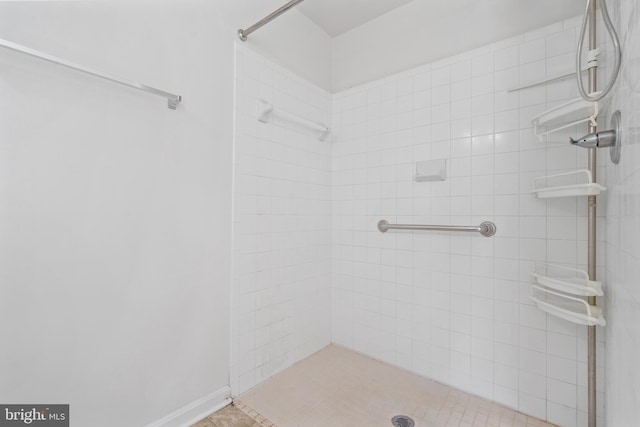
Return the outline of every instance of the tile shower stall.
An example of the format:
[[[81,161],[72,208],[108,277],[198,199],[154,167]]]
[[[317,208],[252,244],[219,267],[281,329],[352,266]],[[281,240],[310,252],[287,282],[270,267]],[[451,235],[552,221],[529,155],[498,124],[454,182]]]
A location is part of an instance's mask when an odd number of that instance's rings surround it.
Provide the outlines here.
[[[532,117],[577,96],[575,80],[566,79],[519,90],[511,89],[573,69],[581,16],[330,95],[242,44],[236,45],[233,312],[232,329],[232,389],[239,395],[331,343],[563,426],[587,425],[587,329],[539,310],[530,297],[536,263],[551,263],[582,270],[587,268],[587,197],[537,198],[531,193],[533,178],[585,168],[587,152],[568,145],[565,140],[585,134],[583,127],[572,127],[541,142],[532,130]],[[615,275],[631,273],[638,266],[636,244],[623,242],[626,217],[638,214],[628,197],[637,176],[637,154],[638,68],[630,62],[625,64],[626,86],[614,102],[628,107],[628,142],[626,166],[615,170],[604,153],[598,159],[598,183],[615,185],[598,206],[597,268],[621,287],[615,290],[608,286],[598,305],[610,307],[609,298],[625,298],[628,313],[606,313],[616,327],[616,350],[605,351],[605,328],[597,328],[598,425],[604,425],[604,404],[618,398],[637,400],[638,373],[619,372],[615,366],[608,373],[629,386],[605,396],[604,357],[635,358],[621,349],[639,348],[637,335],[620,316],[638,320],[637,299],[628,293],[639,288]],[[407,224],[477,224],[491,220],[499,229],[489,239],[475,233],[425,232],[378,232],[377,224],[380,219]],[[446,159],[445,181],[416,182],[416,162]],[[331,127],[331,134],[324,142],[317,131],[278,121],[279,110]],[[626,415],[609,414],[613,427],[634,425]],[[265,123],[258,119],[265,102],[272,107],[273,119]],[[624,40],[629,51],[638,46],[637,38]],[[605,266],[605,254],[616,261]]]
[[[0,426],[15,414],[41,413],[34,405],[68,405],[72,427],[220,427],[232,424],[268,427],[391,427],[411,427],[449,427],[637,427],[640,420],[640,0],[366,0],[167,0],[154,2],[0,1]],[[598,103],[585,100],[575,77],[576,62],[592,67],[579,73],[600,91],[617,74],[614,88]],[[614,126],[622,146],[619,162],[611,161],[608,149],[584,149],[588,144],[610,142]],[[619,57],[607,27],[607,4],[623,51]],[[598,17],[583,21],[584,5]]]

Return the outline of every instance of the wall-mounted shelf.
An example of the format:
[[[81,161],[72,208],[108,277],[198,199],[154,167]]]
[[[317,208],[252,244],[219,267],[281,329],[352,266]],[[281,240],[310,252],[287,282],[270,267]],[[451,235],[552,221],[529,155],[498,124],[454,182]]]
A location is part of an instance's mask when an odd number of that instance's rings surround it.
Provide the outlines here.
[[[576,125],[584,123],[590,123],[594,126],[598,126],[596,120],[600,110],[601,106],[598,102],[589,102],[580,97],[547,110],[532,119],[535,135],[540,139],[544,140],[551,134]],[[596,95],[600,92],[596,92],[592,95]]]
[[[571,78],[575,78],[576,74],[575,70],[564,73],[558,74],[552,76],[537,80],[522,84],[518,86],[508,89],[507,92],[513,92],[533,87],[560,80]]]
[[[539,198],[549,198],[598,195],[602,191],[606,191],[605,187],[593,182],[592,173],[587,170],[579,170],[570,172],[539,177],[533,179],[533,188],[532,193]]]
[[[601,282],[589,280],[588,274],[584,271],[551,264],[540,263],[536,263],[534,270],[531,274],[535,279],[538,284],[570,294],[582,296],[602,296],[603,294]]]
[[[287,121],[313,131],[317,133],[317,138],[321,141],[325,141],[331,130],[330,128],[321,123],[318,123],[280,109],[274,107],[274,106],[263,100],[258,100],[258,120],[264,123],[267,123],[271,121],[275,118]]]
[[[541,310],[555,316],[571,322],[577,324],[589,326],[605,326],[606,322],[603,316],[600,307],[590,305],[582,299],[566,295],[537,286],[532,286],[531,291],[531,298]]]

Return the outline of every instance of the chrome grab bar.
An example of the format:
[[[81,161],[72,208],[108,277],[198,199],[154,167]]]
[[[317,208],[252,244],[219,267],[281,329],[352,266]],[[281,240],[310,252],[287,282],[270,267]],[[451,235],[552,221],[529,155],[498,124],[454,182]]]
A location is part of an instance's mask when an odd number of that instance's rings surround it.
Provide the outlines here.
[[[391,224],[387,221],[383,219],[378,222],[378,230],[384,233],[391,229],[408,230],[419,230],[442,231],[478,232],[486,237],[491,237],[496,233],[497,228],[493,222],[486,221],[477,226],[457,226],[435,225],[423,225],[401,224]]]

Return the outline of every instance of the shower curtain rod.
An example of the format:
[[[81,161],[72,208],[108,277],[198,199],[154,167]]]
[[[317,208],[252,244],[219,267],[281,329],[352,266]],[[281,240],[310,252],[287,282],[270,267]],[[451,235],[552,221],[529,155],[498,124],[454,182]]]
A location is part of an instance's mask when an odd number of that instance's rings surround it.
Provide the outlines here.
[[[292,0],[287,3],[278,9],[245,30],[239,29],[237,33],[241,41],[246,41],[248,36],[255,31],[271,21],[297,5],[305,0]]]
[[[78,71],[82,72],[116,83],[159,96],[167,99],[168,104],[168,108],[175,110],[177,106],[182,100],[181,96],[139,83],[131,81],[92,69],[36,50],[6,40],[0,39],[0,46],[6,48],[59,65]]]

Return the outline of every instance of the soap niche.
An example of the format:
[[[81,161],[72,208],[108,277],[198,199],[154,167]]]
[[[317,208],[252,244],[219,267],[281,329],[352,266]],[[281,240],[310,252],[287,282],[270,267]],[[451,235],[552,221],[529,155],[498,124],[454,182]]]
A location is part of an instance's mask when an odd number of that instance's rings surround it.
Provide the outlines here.
[[[442,181],[446,180],[447,176],[446,171],[447,163],[447,159],[437,159],[433,160],[429,160],[416,162],[416,170],[415,181],[419,182]]]

